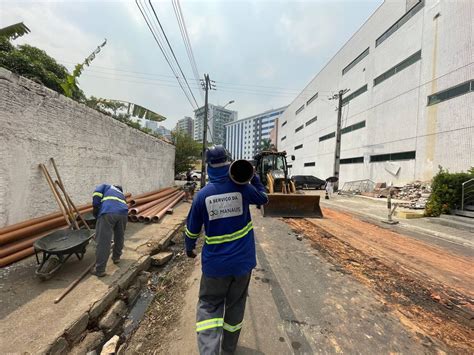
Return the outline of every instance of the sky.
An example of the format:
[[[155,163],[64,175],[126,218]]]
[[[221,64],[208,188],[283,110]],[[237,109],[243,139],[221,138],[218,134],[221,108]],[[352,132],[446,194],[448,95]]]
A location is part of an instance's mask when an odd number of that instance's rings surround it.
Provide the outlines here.
[[[238,111],[238,118],[244,118],[271,109],[288,105],[378,7],[383,0],[275,1],[271,0],[229,1],[225,0],[207,1],[179,0],[200,78],[207,72],[217,88],[209,93],[209,103],[223,105],[234,100],[227,108]],[[16,44],[28,43],[42,49],[70,70],[76,64],[82,62],[106,37],[107,43],[79,79],[79,83],[86,95],[132,102],[148,108],[168,118],[162,124],[170,129],[184,116],[194,116],[194,109],[179,86],[142,16],[134,0],[125,1],[87,0],[44,1],[0,0],[0,27],[23,21],[32,32],[12,42]],[[188,58],[171,0],[162,1],[152,0],[152,4],[199,106],[204,104],[203,92],[197,82]],[[152,14],[148,0],[138,0],[148,13]]]

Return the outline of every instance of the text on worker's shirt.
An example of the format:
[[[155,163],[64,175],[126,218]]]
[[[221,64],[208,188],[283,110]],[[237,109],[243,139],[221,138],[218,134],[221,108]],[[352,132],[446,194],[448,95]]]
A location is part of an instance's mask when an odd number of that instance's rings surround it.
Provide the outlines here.
[[[214,220],[218,219],[238,216],[243,214],[242,194],[239,192],[231,192],[233,193],[228,193],[210,196],[206,197],[205,201],[208,214],[210,220]]]

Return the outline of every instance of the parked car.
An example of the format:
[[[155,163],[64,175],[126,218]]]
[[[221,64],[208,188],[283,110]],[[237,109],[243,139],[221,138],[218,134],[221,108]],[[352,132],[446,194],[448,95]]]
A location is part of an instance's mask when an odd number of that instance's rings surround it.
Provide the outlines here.
[[[175,175],[175,180],[179,180],[183,181],[186,180],[186,173],[184,172],[180,173]]]
[[[314,176],[310,175],[296,175],[291,177],[291,178],[295,184],[296,189],[324,189],[326,184],[326,181],[320,179]]]
[[[191,176],[194,181],[197,181],[201,179],[201,175],[202,175],[201,171],[196,170],[192,170],[194,171],[191,171]]]

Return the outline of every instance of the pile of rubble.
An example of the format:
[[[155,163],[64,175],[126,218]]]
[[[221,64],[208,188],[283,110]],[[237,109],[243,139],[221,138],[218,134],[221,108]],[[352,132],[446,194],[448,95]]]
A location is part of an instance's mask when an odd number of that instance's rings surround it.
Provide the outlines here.
[[[431,193],[431,187],[430,182],[415,181],[407,184],[401,187],[393,188],[393,198],[405,201],[407,201],[406,203],[402,203],[398,206],[414,209],[424,209],[429,198]]]

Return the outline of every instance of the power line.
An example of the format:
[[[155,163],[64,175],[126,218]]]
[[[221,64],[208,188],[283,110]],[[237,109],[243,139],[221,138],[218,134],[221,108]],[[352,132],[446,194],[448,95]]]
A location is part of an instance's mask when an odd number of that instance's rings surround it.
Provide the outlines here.
[[[192,48],[185,22],[181,7],[179,1],[180,0],[172,0],[173,7],[178,24],[188,57],[194,75],[194,79],[199,83],[199,73]],[[204,99],[203,93],[200,89],[199,92],[203,101]]]
[[[142,11],[142,9],[138,1],[139,0],[135,0],[136,4],[140,11],[148,27],[160,49],[165,59],[173,73],[178,83],[189,102],[193,109],[194,111],[194,106],[188,95],[172,65],[166,54],[162,45],[154,31],[151,25],[151,22],[145,13],[145,6]]]
[[[174,81],[137,77],[121,74],[120,77],[111,77],[106,75],[113,75],[112,73],[108,73],[95,70],[90,70],[87,72],[92,72],[93,74],[88,73],[84,73],[82,76],[86,77],[90,76],[91,77],[100,78],[119,81],[127,82],[131,83],[165,87],[174,87],[179,88],[182,86],[171,85]],[[233,93],[250,95],[259,96],[269,96],[274,97],[289,98],[294,97],[294,94],[285,94],[277,92],[271,92],[249,91],[226,89],[220,89],[221,91]],[[123,78],[140,79],[138,80],[133,80],[125,79]],[[190,86],[196,89],[200,89],[196,86]],[[92,75],[94,74],[104,74],[102,75]]]
[[[199,105],[190,87],[186,77],[177,58],[171,45],[169,41],[165,31],[157,15],[153,5],[150,0],[149,1],[149,3],[152,9],[154,16],[158,23],[160,27],[162,34],[163,34],[167,44],[177,65],[186,84],[197,107],[199,107]]]

